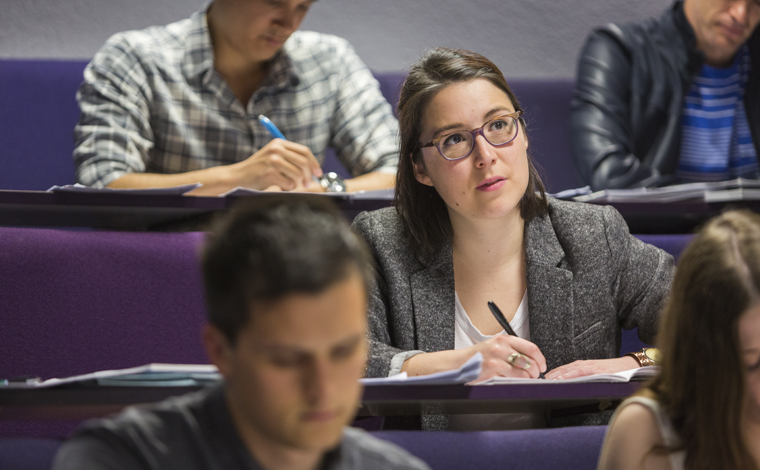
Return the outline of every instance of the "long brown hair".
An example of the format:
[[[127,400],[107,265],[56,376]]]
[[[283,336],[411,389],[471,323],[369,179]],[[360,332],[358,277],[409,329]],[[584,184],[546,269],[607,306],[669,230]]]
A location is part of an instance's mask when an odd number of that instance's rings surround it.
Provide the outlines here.
[[[655,452],[686,450],[686,469],[758,469],[743,439],[741,423],[746,401],[746,373],[739,342],[739,318],[760,299],[760,216],[748,211],[731,211],[713,219],[699,232],[680,258],[670,298],[662,317],[657,344],[663,355],[661,373],[642,393],[658,400],[667,412],[681,441],[679,449],[656,449]]]
[[[498,67],[485,57],[473,52],[439,47],[427,52],[412,68],[401,88],[398,109],[401,144],[396,186],[395,206],[405,228],[409,245],[417,252],[424,253],[432,251],[442,243],[451,240],[452,230],[446,205],[436,190],[417,181],[414,175],[414,164],[419,162],[421,157],[420,138],[422,116],[425,108],[436,93],[448,86],[481,78],[489,81],[507,94],[516,111],[523,110]],[[519,203],[521,217],[527,221],[538,215],[543,216],[548,212],[544,186],[529,155],[528,154],[529,180],[526,190]],[[525,131],[525,121],[520,117],[520,124]]]

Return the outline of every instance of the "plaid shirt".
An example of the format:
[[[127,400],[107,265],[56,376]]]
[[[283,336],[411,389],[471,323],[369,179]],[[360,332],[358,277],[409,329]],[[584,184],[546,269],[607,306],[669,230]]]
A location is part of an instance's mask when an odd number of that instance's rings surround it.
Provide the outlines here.
[[[398,159],[398,124],[374,77],[346,41],[337,37],[313,32],[295,32],[275,57],[261,86],[244,107],[214,67],[213,52],[205,11],[168,26],[117,34],[108,40],[84,71],[84,80],[77,94],[82,115],[75,129],[76,145],[74,153],[78,182],[89,186],[102,187],[130,172],[180,173],[243,161],[273,139],[257,119],[259,114],[267,115],[289,140],[306,145],[321,163],[328,145],[336,150],[337,156],[353,176],[375,171],[395,172]]]

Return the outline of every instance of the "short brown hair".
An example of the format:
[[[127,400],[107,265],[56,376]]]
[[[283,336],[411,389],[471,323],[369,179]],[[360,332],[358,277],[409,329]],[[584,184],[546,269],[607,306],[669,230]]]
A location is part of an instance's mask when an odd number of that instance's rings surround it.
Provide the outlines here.
[[[362,276],[366,290],[372,278],[372,259],[363,239],[352,231],[347,221],[332,201],[315,195],[274,194],[254,198],[229,213],[220,223],[217,229],[208,236],[202,259],[208,321],[222,332],[231,344],[235,344],[238,333],[248,324],[253,309],[262,302],[275,301],[297,293],[318,294],[357,271]]]
[[[412,68],[401,88],[398,109],[401,142],[399,163],[396,180],[395,206],[405,228],[408,242],[411,248],[421,254],[435,250],[442,243],[451,240],[452,230],[446,205],[435,188],[424,185],[416,180],[413,167],[421,158],[420,140],[422,115],[426,106],[437,92],[453,84],[479,79],[486,79],[506,93],[517,111],[523,110],[498,67],[485,57],[473,52],[439,47],[429,51]],[[536,216],[543,216],[548,212],[544,186],[532,160],[528,154],[529,178],[526,190],[519,203],[521,217],[527,221]],[[525,121],[520,117],[520,122],[525,132]]]
[[[675,449],[660,448],[653,451],[666,453],[686,450],[686,469],[757,469],[756,465],[743,440],[741,426],[746,394],[746,373],[741,353],[739,335],[739,318],[760,299],[760,215],[747,211],[731,211],[713,219],[702,228],[680,258],[669,301],[662,316],[657,344],[663,354],[661,374],[641,394],[655,398],[662,404],[680,438],[681,446]]]

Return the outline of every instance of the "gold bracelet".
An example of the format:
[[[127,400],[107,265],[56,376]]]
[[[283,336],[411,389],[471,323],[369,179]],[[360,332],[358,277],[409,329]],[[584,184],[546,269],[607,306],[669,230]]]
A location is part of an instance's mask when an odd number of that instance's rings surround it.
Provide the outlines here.
[[[648,366],[654,366],[658,365],[661,360],[661,354],[659,350],[655,348],[645,348],[640,351],[626,354],[625,356],[630,356],[637,360],[637,361],[641,367]]]

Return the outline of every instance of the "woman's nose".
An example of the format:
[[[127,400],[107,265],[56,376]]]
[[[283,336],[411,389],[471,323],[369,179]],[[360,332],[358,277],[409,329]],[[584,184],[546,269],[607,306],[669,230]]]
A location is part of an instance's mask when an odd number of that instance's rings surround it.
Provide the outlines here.
[[[496,161],[496,155],[495,148],[481,135],[477,135],[474,141],[473,158],[477,167],[482,168],[491,164]]]

